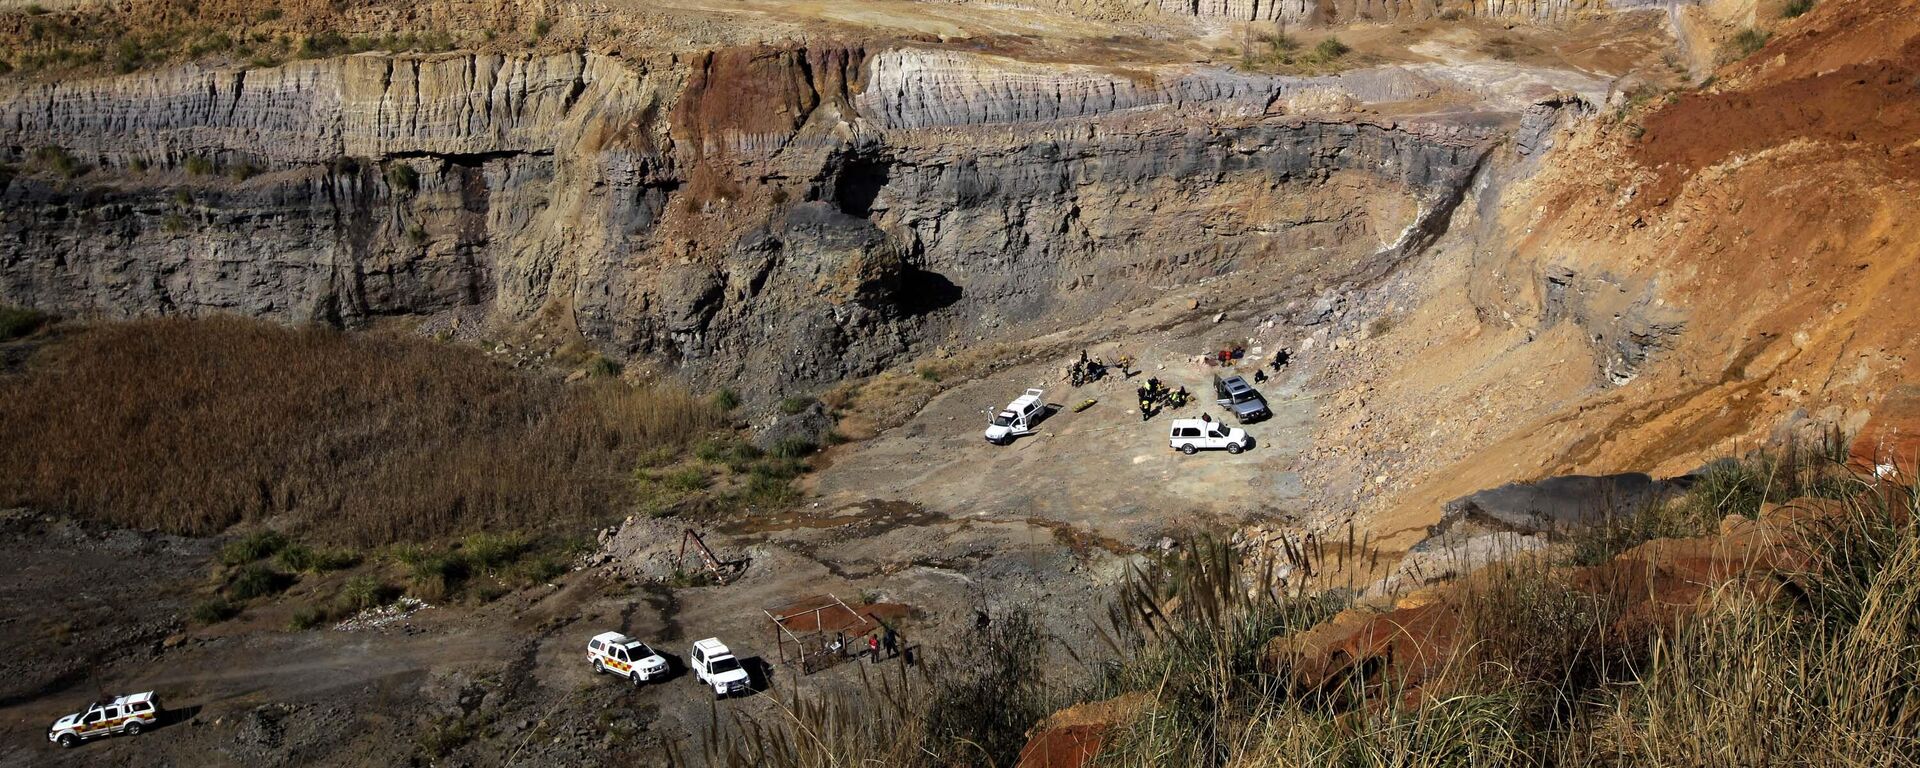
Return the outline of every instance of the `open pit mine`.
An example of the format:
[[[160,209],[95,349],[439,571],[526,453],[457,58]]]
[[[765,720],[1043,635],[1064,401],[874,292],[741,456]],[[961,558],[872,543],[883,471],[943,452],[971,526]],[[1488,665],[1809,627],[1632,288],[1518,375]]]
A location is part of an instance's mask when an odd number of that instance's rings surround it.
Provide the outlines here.
[[[1901,0],[1275,0],[580,0],[41,0],[0,0],[0,640],[0,764],[922,766],[1920,765],[1916,457],[1920,455],[1920,15]]]

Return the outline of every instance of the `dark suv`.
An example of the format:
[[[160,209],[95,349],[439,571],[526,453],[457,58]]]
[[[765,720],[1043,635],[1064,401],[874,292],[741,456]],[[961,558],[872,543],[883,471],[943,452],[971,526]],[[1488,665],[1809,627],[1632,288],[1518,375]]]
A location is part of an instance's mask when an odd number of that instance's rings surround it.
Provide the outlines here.
[[[1218,376],[1214,377],[1216,401],[1219,405],[1232,411],[1240,423],[1250,423],[1270,417],[1271,412],[1263,397],[1241,376],[1235,375],[1222,378]]]

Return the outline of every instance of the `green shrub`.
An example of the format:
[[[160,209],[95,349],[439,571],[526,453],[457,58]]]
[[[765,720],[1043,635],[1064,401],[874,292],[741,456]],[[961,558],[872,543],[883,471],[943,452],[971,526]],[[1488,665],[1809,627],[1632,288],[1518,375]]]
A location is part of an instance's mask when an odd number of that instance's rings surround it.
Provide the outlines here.
[[[303,605],[296,609],[289,620],[289,627],[294,630],[299,631],[309,630],[326,622],[330,618],[326,611],[319,607],[311,605]]]
[[[1815,0],[1791,0],[1781,9],[1781,17],[1790,19],[1801,16],[1812,10],[1815,4]]]
[[[223,566],[234,567],[247,564],[275,555],[290,543],[285,536],[277,531],[269,529],[264,529],[227,544],[221,548],[218,559]]]
[[[584,369],[589,376],[600,378],[611,378],[618,377],[622,370],[619,363],[603,356],[595,355],[585,364]]]
[[[1730,43],[1737,58],[1743,58],[1751,55],[1761,50],[1770,38],[1770,33],[1749,27],[1735,34]]]
[[[203,176],[211,174],[216,171],[216,165],[211,159],[200,155],[190,155],[184,161],[185,170],[192,176]]]
[[[190,612],[191,617],[194,622],[203,625],[209,625],[221,622],[238,615],[240,609],[225,599],[218,597],[213,597],[195,604]]]
[[[499,569],[515,562],[531,549],[531,541],[517,534],[474,533],[467,536],[462,540],[461,555],[467,562],[470,569],[490,574]]]
[[[411,166],[403,163],[396,163],[389,166],[386,172],[386,178],[389,186],[400,193],[409,195],[418,191],[420,183],[420,177],[418,171]]]
[[[253,177],[261,173],[261,169],[249,162],[244,161],[228,167],[227,172],[228,177],[234,181],[244,181]]]
[[[48,315],[29,309],[0,305],[0,342],[10,341],[28,336],[37,331],[48,322]]]
[[[553,26],[553,22],[549,19],[544,17],[535,21],[533,29],[533,36],[537,40],[546,36]]]
[[[778,408],[781,413],[788,415],[796,415],[805,411],[815,403],[816,399],[812,397],[795,396],[782,399],[778,404]]]
[[[744,489],[735,495],[734,501],[742,505],[766,508],[775,508],[787,506],[799,501],[800,493],[791,483],[789,479],[771,475],[755,473],[750,476]]]
[[[49,11],[46,7],[38,3],[30,3],[23,8],[25,14],[29,16],[38,16],[47,14]]]
[[[706,471],[698,467],[686,467],[667,473],[661,478],[662,483],[670,489],[684,493],[691,493],[707,489],[711,484],[712,478]]]
[[[741,401],[737,393],[729,388],[721,388],[712,395],[712,404],[721,411],[730,411],[738,407]]]
[[[233,599],[242,601],[277,594],[286,590],[295,581],[291,575],[274,570],[258,564],[251,564],[242,567],[231,576],[227,585],[227,594]]]
[[[63,148],[55,146],[37,148],[34,154],[34,159],[40,163],[66,178],[77,178],[92,169],[74,157]]]
[[[775,457],[794,459],[805,457],[817,451],[819,447],[815,441],[799,436],[790,436],[780,439],[774,446],[772,453]]]
[[[189,229],[189,224],[187,219],[183,216],[177,213],[169,213],[162,217],[161,227],[164,232],[171,234],[177,234],[185,232]]]
[[[281,566],[291,571],[306,573],[315,573],[339,570],[351,567],[359,562],[358,554],[345,550],[318,550],[299,544],[291,544],[280,550],[276,558]]]
[[[1315,52],[1322,60],[1331,61],[1338,59],[1351,52],[1352,48],[1336,37],[1330,37],[1321,41],[1315,48]]]
[[[421,245],[427,242],[429,238],[428,232],[422,225],[414,225],[408,228],[406,234],[409,241],[416,245]]]
[[[395,591],[392,587],[376,577],[365,574],[352,578],[343,585],[338,596],[341,606],[352,613],[379,607],[390,603],[395,597]]]

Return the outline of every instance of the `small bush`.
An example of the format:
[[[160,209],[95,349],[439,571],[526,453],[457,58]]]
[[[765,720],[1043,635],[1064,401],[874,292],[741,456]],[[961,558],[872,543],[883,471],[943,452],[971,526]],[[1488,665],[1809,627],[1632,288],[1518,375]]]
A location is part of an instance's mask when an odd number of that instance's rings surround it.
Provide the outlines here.
[[[10,341],[28,336],[37,331],[47,323],[49,316],[34,310],[0,305],[0,342]]]
[[[168,213],[162,219],[161,225],[162,231],[171,234],[178,234],[186,232],[189,228],[188,220],[183,216],[177,213]]]
[[[1770,33],[1749,27],[1741,30],[1732,38],[1730,43],[1734,52],[1738,58],[1744,58],[1760,51],[1770,39]]]
[[[282,549],[278,554],[277,559],[281,566],[295,572],[314,573],[340,570],[351,567],[359,562],[358,554],[345,550],[315,550],[304,545],[294,544]]]
[[[619,376],[622,370],[620,364],[603,356],[595,355],[585,364],[584,369],[589,376],[600,378],[615,378]]]
[[[429,238],[428,231],[422,226],[418,225],[414,225],[408,228],[406,234],[409,241],[416,245],[421,245],[427,242]]]
[[[771,452],[776,457],[792,459],[801,458],[815,453],[819,447],[815,441],[797,436],[788,436],[778,441]]]
[[[241,567],[230,579],[227,586],[227,594],[234,599],[243,601],[277,594],[286,590],[294,581],[293,576],[256,564]]]
[[[256,20],[262,22],[269,22],[279,20],[283,15],[283,11],[278,8],[269,8],[256,15]]]
[[[47,14],[50,11],[44,6],[37,3],[30,3],[23,8],[25,14],[29,16],[38,16]]]
[[[190,612],[191,619],[196,623],[203,625],[215,624],[232,618],[240,612],[239,608],[223,598],[213,597],[195,604]]]
[[[357,612],[379,607],[390,603],[395,597],[395,590],[389,585],[372,575],[360,575],[349,580],[341,589],[338,598],[342,607],[351,612]]]
[[[401,163],[395,163],[386,170],[386,177],[389,187],[405,195],[411,195],[419,190],[420,180],[419,173],[412,166]]]
[[[1323,40],[1316,46],[1315,51],[1320,58],[1326,61],[1336,60],[1351,52],[1352,48],[1334,36]]]
[[[533,29],[533,36],[537,40],[546,36],[550,31],[553,25],[552,19],[542,18],[535,21]]]
[[[204,176],[214,173],[217,169],[215,163],[207,157],[199,155],[187,156],[184,162],[185,170],[192,176]]]
[[[249,162],[243,161],[227,168],[227,176],[234,181],[244,181],[261,173],[261,169]]]
[[[219,562],[226,567],[235,567],[255,562],[274,555],[287,546],[289,542],[285,536],[277,531],[265,529],[229,543],[222,547],[219,554]]]
[[[507,534],[475,533],[463,538],[460,553],[470,569],[489,574],[516,561],[531,548],[531,542],[517,534]]]
[[[815,398],[795,396],[782,399],[778,405],[779,412],[788,415],[796,415],[803,412],[817,402]]]
[[[790,480],[773,475],[755,473],[750,476],[747,484],[743,490],[735,494],[734,501],[741,505],[765,508],[777,508],[787,506],[800,500],[800,492],[792,486]]]
[[[289,627],[294,630],[299,631],[309,630],[326,622],[330,617],[324,609],[311,605],[305,605],[296,609],[289,620]]]
[[[661,479],[662,483],[668,488],[685,493],[691,493],[707,489],[711,484],[712,478],[706,471],[696,467],[686,467],[665,474]]]
[[[1792,19],[1803,15],[1811,11],[1815,4],[1815,0],[1790,0],[1782,9],[1780,13],[1783,18]]]
[[[66,178],[75,178],[87,172],[91,169],[75,158],[63,148],[55,146],[37,148],[34,154],[34,159],[40,163]]]
[[[741,401],[738,394],[730,388],[721,388],[712,395],[711,401],[714,407],[723,411],[730,411],[738,407]]]

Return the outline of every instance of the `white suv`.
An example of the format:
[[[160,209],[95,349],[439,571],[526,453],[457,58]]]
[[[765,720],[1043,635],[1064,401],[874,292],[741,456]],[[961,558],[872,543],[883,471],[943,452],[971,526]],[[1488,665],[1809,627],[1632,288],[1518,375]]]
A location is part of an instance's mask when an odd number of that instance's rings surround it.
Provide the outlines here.
[[[143,730],[157,725],[161,709],[151,691],[116,698],[105,704],[92,704],[82,712],[66,715],[54,723],[49,730],[49,740],[63,747],[72,747],[84,740],[119,733],[135,736]]]
[[[748,689],[749,675],[727,646],[716,638],[709,638],[695,642],[688,658],[690,667],[698,679],[712,688],[717,698]]]
[[[592,638],[588,645],[587,659],[596,673],[613,673],[628,678],[636,686],[648,680],[664,676],[668,670],[668,662],[644,643],[615,632],[605,632]]]

